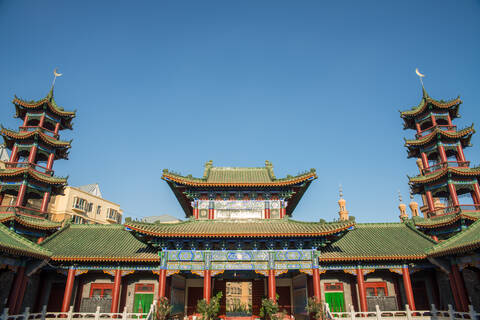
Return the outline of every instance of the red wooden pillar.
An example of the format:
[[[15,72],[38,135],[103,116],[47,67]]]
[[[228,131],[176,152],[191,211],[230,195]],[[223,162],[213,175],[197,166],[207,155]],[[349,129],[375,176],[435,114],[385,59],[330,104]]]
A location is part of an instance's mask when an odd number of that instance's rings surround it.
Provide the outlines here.
[[[115,270],[114,284],[112,299],[111,308],[111,313],[117,313],[118,311],[121,286],[121,276],[122,272],[120,269],[116,269],[118,270]]]
[[[15,275],[13,283],[11,288],[10,291],[7,303],[7,305],[10,311],[10,314],[13,314],[15,311],[15,306],[19,297],[19,295],[21,288],[25,272],[25,268],[26,267],[22,266],[20,268],[19,266]]]
[[[55,127],[54,134],[57,135],[58,135],[59,130],[60,126],[60,122],[57,122],[56,126]]]
[[[410,276],[408,266],[403,266],[405,267],[402,267],[403,280],[407,302],[410,308],[410,310],[416,310],[415,305],[413,293]]]
[[[318,268],[314,268],[313,270],[312,268],[313,282],[313,287],[314,295],[317,300],[317,301],[321,301],[321,287],[320,276]]]
[[[268,298],[273,301],[276,302],[276,285],[275,270],[270,269],[269,271],[268,269]]]
[[[431,213],[435,212],[435,208],[433,198],[431,191],[426,191],[426,196],[428,208]]]
[[[37,244],[41,244],[44,240],[46,238],[42,237],[39,237],[37,241]]]
[[[28,161],[30,163],[34,163],[35,161],[35,159],[37,151],[37,144],[36,146],[35,144],[31,147],[29,156]]]
[[[209,204],[208,219],[214,219],[214,204],[213,200],[210,200]]]
[[[457,156],[459,161],[464,162],[466,161],[462,146],[460,145],[462,144],[458,143],[456,148],[457,150]]]
[[[43,114],[40,118],[38,126],[41,127],[43,127],[45,116],[45,114]]]
[[[23,302],[24,297],[26,288],[28,283],[29,278],[24,274],[22,278],[22,281],[20,287],[18,296],[14,309],[13,314],[18,314],[20,313]]]
[[[48,170],[52,170],[54,159],[54,153],[51,153],[48,158],[47,164],[47,168]]]
[[[473,195],[474,193],[475,197],[473,197],[475,206],[476,205],[480,205],[480,188],[478,182],[477,182],[473,184],[473,189],[474,187]],[[476,197],[476,202],[475,200]]]
[[[18,192],[16,202],[16,206],[23,206],[24,198],[26,191],[27,186],[25,181],[24,180],[20,187]]]
[[[41,207],[40,211],[44,213],[47,212],[48,205],[50,196],[50,192],[45,192],[43,196]]]
[[[448,187],[450,195],[453,205],[453,206],[458,207],[459,205],[458,197],[457,194],[455,186],[452,182],[448,182]]]
[[[166,287],[166,269],[161,269],[159,275],[159,284],[158,295],[159,299],[163,297],[165,297]]]
[[[457,288],[457,292],[462,309],[461,311],[467,312],[469,303],[467,294],[462,276],[460,272],[457,264],[453,264],[451,268],[456,287]]]
[[[444,145],[439,144],[438,147],[439,154],[441,159],[441,162],[445,164],[446,166],[447,164],[447,160],[448,162],[445,150],[443,146]]]
[[[427,171],[429,167],[428,157],[427,157],[426,153],[422,152],[421,154],[421,158],[424,171],[424,172],[428,172]]]
[[[68,312],[69,309],[72,296],[73,289],[75,277],[75,272],[77,271],[73,268],[70,268],[68,272],[67,280],[62,304],[61,312]]]
[[[452,123],[451,118],[449,113],[447,113],[447,117],[448,125],[451,126],[452,126]]]
[[[455,281],[454,276],[452,272],[450,272],[448,276],[449,276],[449,280],[451,289],[452,295],[454,299],[455,306],[455,310],[457,310],[461,311],[462,307],[460,299],[459,301],[458,290]]]
[[[204,270],[204,284],[203,297],[207,302],[208,303],[210,302],[211,294],[211,271],[209,270]]]
[[[432,113],[430,116],[431,117],[432,125],[432,126],[436,126],[437,124],[435,117]]]
[[[422,131],[419,123],[414,124],[416,125],[417,134],[420,134],[421,130]]]
[[[23,125],[24,127],[27,126],[28,118],[28,114],[26,114],[24,120]]]
[[[359,294],[360,302],[360,307],[362,312],[366,312],[368,311],[366,295],[366,290],[364,280],[363,269],[359,268],[358,267],[356,271],[357,277],[357,281]]]
[[[16,162],[18,152],[18,148],[16,144],[15,144],[12,149],[12,152],[10,158],[10,162]]]

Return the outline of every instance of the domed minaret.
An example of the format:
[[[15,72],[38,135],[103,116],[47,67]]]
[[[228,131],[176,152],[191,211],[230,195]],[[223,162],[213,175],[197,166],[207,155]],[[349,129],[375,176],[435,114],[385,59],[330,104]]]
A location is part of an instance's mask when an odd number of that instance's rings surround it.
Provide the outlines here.
[[[345,221],[349,220],[348,211],[347,209],[346,211],[346,202],[343,198],[343,193],[341,185],[339,188],[339,192],[340,198],[338,201],[339,207],[339,220],[341,221]]]
[[[409,204],[410,210],[411,208],[412,217],[416,217],[419,216],[419,207],[418,203],[414,201],[414,198],[413,193],[410,193],[410,198],[411,200]]]
[[[401,220],[402,221],[403,221],[409,218],[406,212],[406,206],[403,202],[402,196],[401,195],[399,191],[399,201],[400,203],[398,207],[400,211],[400,215],[399,216]]]

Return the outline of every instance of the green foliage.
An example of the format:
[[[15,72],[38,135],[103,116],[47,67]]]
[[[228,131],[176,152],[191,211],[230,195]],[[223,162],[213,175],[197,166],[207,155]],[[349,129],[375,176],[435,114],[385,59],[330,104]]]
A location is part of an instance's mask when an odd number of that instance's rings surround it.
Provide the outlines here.
[[[324,302],[314,297],[310,297],[307,302],[306,311],[314,315],[315,319],[320,320],[325,318],[324,306]]]
[[[215,296],[211,298],[209,303],[204,299],[198,301],[197,306],[197,313],[202,314],[202,320],[212,320],[216,318],[220,310],[220,301],[223,295],[223,293],[222,292],[218,292]]]
[[[324,224],[328,222],[326,220],[322,218],[322,219],[319,220],[319,222],[323,224]]]
[[[173,307],[172,305],[171,307],[169,300],[165,297],[161,297],[158,301],[157,305],[155,307],[154,320],[165,320],[170,313]]]
[[[283,320],[285,316],[285,311],[280,312],[279,308],[278,303],[268,298],[264,298],[266,299],[262,299],[262,304],[260,310],[260,316],[262,319],[269,320]],[[277,301],[278,299],[278,293],[277,295]]]
[[[130,217],[125,217],[125,220],[123,221],[128,222],[132,222],[132,218]]]
[[[356,216],[350,215],[348,220],[351,221],[355,221],[355,217]]]

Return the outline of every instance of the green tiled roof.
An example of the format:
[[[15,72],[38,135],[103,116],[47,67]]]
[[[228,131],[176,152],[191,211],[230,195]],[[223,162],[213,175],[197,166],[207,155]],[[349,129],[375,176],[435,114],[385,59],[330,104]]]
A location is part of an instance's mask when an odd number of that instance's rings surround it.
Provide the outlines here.
[[[417,115],[426,110],[427,105],[432,105],[438,108],[445,109],[449,109],[452,107],[456,107],[463,102],[458,97],[449,101],[437,100],[433,99],[429,96],[425,90],[423,90],[423,96],[421,101],[418,106],[413,107],[411,110],[400,112],[402,118],[409,117],[413,117]]]
[[[466,141],[461,145],[468,145],[472,135],[475,133],[474,126],[473,123],[471,126],[458,131],[452,132],[442,130],[437,126],[431,133],[420,138],[419,139],[405,140],[405,146],[420,146],[424,145],[434,139],[438,134],[448,139],[461,139]]]
[[[284,178],[278,179],[274,176],[273,165],[268,161],[265,162],[265,167],[214,167],[212,161],[208,161],[205,166],[204,174],[202,178],[197,178],[190,175],[186,176],[177,173],[171,172],[166,169],[163,172],[163,179],[170,180],[181,183],[197,185],[233,185],[237,184],[254,185],[279,185],[291,183],[297,183],[310,178],[317,178],[315,169],[293,176],[288,176]]]
[[[32,177],[45,183],[55,185],[66,185],[68,177],[63,177],[51,176],[47,174],[36,171],[29,167],[20,167],[18,168],[10,168],[0,169],[0,177],[13,177],[22,175],[26,173]]]
[[[354,222],[350,221],[329,223],[311,222],[302,222],[285,218],[283,219],[263,219],[241,220],[191,220],[178,223],[160,224],[154,224],[135,222],[125,223],[126,227],[143,234],[161,237],[284,237],[295,236],[300,237],[330,235],[344,230],[354,225]]]
[[[56,222],[46,219],[29,216],[22,214],[22,212],[28,211],[23,209],[19,209],[15,207],[8,207],[7,211],[8,210],[12,210],[12,212],[6,213],[0,213],[0,223],[13,220],[24,226],[29,227],[34,229],[47,230],[56,229],[61,227],[62,222]]]
[[[5,128],[2,125],[0,133],[5,139],[12,139],[13,141],[18,140],[34,139],[37,137],[44,141],[44,142],[53,146],[60,147],[71,148],[71,141],[61,141],[49,136],[43,132],[40,128],[34,131],[30,131],[18,132],[17,131]]]
[[[472,168],[468,167],[448,167],[438,170],[433,173],[424,175],[418,175],[414,177],[409,177],[410,184],[424,183],[433,181],[437,180],[450,173],[454,175],[463,176],[461,177],[470,176],[475,177],[480,175],[480,167],[476,167]]]
[[[2,224],[0,224],[0,252],[8,253],[10,254],[37,258],[42,259],[46,259],[52,254],[49,250],[42,247],[32,242],[10,230]]]
[[[427,251],[428,254],[432,256],[439,256],[465,252],[476,249],[480,247],[480,221],[476,221],[465,230],[446,240],[439,243],[432,248]]]
[[[67,224],[65,227],[55,233],[44,241],[41,245],[52,252],[52,260],[59,261],[159,261],[157,251],[137,239],[121,225],[83,225]]]
[[[413,226],[403,223],[362,223],[355,226],[354,230],[350,230],[341,238],[321,250],[320,261],[347,261],[370,260],[425,259],[426,255],[425,251],[434,245],[434,241],[418,231]]]

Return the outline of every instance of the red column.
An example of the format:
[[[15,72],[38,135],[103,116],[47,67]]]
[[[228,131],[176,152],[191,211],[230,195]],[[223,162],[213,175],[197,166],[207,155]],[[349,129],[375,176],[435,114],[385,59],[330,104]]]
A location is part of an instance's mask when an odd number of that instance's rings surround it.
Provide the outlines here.
[[[433,198],[431,191],[426,191],[427,204],[429,209],[429,211],[433,213],[435,210],[435,208]]]
[[[34,163],[37,151],[37,146],[35,145],[33,145],[30,150],[30,152],[28,160],[29,163]]]
[[[121,276],[122,272],[120,269],[116,269],[118,270],[115,270],[114,285],[112,298],[111,309],[110,313],[117,313],[118,311],[120,293],[121,283]]]
[[[16,202],[16,206],[23,206],[24,198],[26,192],[26,188],[27,186],[25,181],[24,180],[20,187],[18,192]]]
[[[68,312],[70,305],[74,283],[76,270],[74,268],[70,268],[68,272],[67,280],[62,304],[61,312]]]
[[[22,278],[22,281],[20,287],[19,292],[14,308],[14,310],[12,314],[18,314],[20,313],[23,302],[25,292],[28,282],[28,277],[24,274]]]
[[[38,126],[41,127],[43,127],[45,117],[44,113],[40,118]]]
[[[321,301],[321,287],[320,276],[318,268],[314,268],[313,270],[312,268],[313,282],[313,289],[315,298],[319,301]]]
[[[457,150],[457,155],[459,159],[459,161],[465,162],[466,160],[464,154],[463,149],[460,143],[459,143],[456,148]]]
[[[50,192],[45,192],[42,201],[41,208],[41,212],[47,212],[48,205],[50,196]]]
[[[159,284],[158,297],[160,298],[165,297],[166,287],[166,269],[161,269],[159,275]]]
[[[210,302],[211,294],[211,271],[209,270],[204,270],[204,287],[203,296],[204,298],[207,302],[208,303]]]
[[[438,149],[441,160],[441,162],[446,164],[448,160],[446,154],[445,150],[443,146],[443,145],[439,144],[441,145],[438,145]]]
[[[23,126],[27,126],[28,118],[28,114],[25,114],[24,123],[23,121]]]
[[[13,314],[15,310],[15,306],[17,302],[21,288],[24,276],[25,270],[25,266],[20,266],[22,267],[18,267],[10,292],[8,299],[7,305],[10,311],[10,314]]]
[[[432,113],[430,116],[431,117],[432,125],[432,126],[436,126],[437,125],[435,117]]]
[[[453,183],[449,182],[448,185],[448,187],[452,202],[455,207],[459,206],[458,196],[457,195],[455,185]]]
[[[55,127],[54,134],[57,135],[58,135],[60,125],[60,121],[59,123],[58,121]]]
[[[420,124],[416,123],[415,125],[416,125],[417,134],[420,134],[421,130]]]
[[[426,154],[427,153],[422,152],[421,154],[421,158],[423,166],[424,172],[426,172],[427,171],[429,167],[428,158]]]
[[[276,302],[276,285],[275,270],[268,270],[268,298],[273,301]]]
[[[462,309],[461,311],[467,312],[468,310],[468,304],[469,306],[468,298],[463,279],[457,264],[453,264],[451,268],[453,276],[457,290],[457,292]]]
[[[51,153],[48,158],[47,165],[47,169],[51,170],[53,166],[54,158],[54,153]]]
[[[17,145],[14,145],[12,149],[12,152],[10,158],[10,162],[16,162],[17,155],[18,153],[18,149]]]
[[[480,188],[478,182],[473,184],[474,189],[473,193],[475,194],[475,198],[473,198],[474,200],[474,204],[479,205],[480,205]],[[476,197],[476,202],[475,200]]]
[[[357,277],[357,281],[359,294],[360,302],[360,307],[362,312],[367,312],[368,310],[367,305],[366,294],[366,290],[364,282],[363,269],[359,268],[358,267],[356,271]]]
[[[454,276],[452,272],[450,272],[449,275],[449,280],[451,288],[452,295],[454,299],[455,306],[455,310],[461,311],[462,307],[460,299],[459,301],[458,290],[455,281]]]
[[[409,270],[407,266],[403,266],[405,267],[402,267],[403,280],[407,302],[410,308],[410,310],[416,310],[415,305],[413,293],[410,276],[409,274]]]
[[[451,126],[452,126],[452,123],[451,118],[449,113],[448,112],[447,117],[448,125]]]

